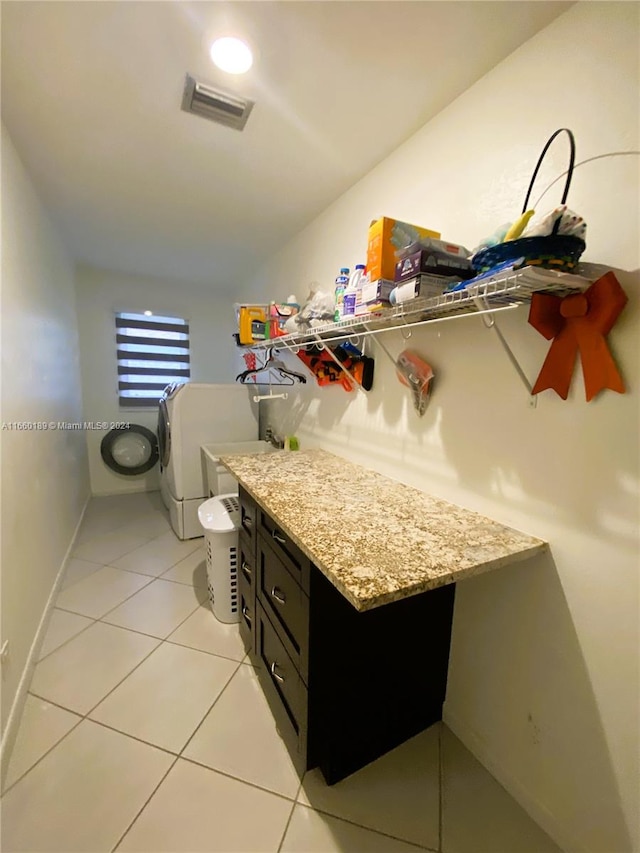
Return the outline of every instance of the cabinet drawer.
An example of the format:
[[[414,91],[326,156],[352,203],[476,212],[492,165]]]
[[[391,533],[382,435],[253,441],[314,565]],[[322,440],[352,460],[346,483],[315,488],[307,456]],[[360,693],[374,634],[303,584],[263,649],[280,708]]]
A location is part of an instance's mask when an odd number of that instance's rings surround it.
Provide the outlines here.
[[[290,573],[302,587],[307,594],[309,593],[310,565],[309,559],[293,542],[264,510],[258,507],[259,525],[260,533],[269,541],[287,569]]]
[[[309,600],[307,596],[285,567],[280,557],[261,533],[258,538],[257,564],[258,568],[257,589],[261,604],[275,628],[287,652],[306,681],[308,668]]]
[[[239,490],[240,512],[240,531],[245,533],[250,543],[250,550],[253,551],[255,547],[257,526],[257,506],[247,492],[240,488]]]
[[[258,675],[275,720],[279,732],[286,744],[296,768],[302,773],[306,769],[307,715],[307,691],[295,667],[261,605],[259,600],[256,605],[257,622],[256,627],[256,647],[258,662]]]
[[[241,531],[239,537],[239,570],[238,577],[241,577],[254,594],[255,592],[255,559],[254,557],[255,551],[246,535]]]
[[[254,638],[255,624],[255,599],[249,596],[247,590],[240,581],[240,600],[241,616],[239,624],[239,631],[246,651],[250,653],[254,650],[255,646]]]

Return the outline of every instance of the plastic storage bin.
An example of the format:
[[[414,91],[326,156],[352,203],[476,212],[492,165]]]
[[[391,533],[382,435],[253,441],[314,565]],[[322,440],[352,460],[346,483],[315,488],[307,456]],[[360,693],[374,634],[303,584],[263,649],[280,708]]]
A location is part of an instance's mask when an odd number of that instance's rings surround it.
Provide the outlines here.
[[[202,503],[198,509],[198,518],[205,532],[207,576],[209,598],[212,610],[217,619],[226,623],[235,623],[240,621],[240,614],[238,584],[238,534],[240,523],[240,509],[238,496],[234,494],[225,494],[213,497]]]

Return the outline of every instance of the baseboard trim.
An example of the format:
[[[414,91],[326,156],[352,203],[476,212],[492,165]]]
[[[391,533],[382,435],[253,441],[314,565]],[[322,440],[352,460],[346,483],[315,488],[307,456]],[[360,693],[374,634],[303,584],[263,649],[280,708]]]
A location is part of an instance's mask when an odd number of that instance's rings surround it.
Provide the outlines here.
[[[48,626],[49,621],[63,576],[75,545],[76,540],[90,500],[92,495],[88,494],[85,501],[68,548],[63,559],[45,606],[26,660],[16,693],[9,712],[6,725],[0,741],[0,766],[1,778],[3,788],[9,762],[16,738],[25,702],[33,673]]]
[[[553,813],[526,789],[514,775],[497,762],[478,733],[464,722],[455,713],[450,710],[445,702],[443,710],[443,721],[467,748],[528,814],[551,838],[566,853],[590,853],[571,836]]]

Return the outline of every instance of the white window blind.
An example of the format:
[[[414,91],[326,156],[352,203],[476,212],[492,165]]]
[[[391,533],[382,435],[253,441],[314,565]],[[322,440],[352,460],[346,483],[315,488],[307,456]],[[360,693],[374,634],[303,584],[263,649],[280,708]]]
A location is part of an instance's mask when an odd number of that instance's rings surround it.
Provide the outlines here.
[[[119,405],[123,407],[155,407],[165,387],[174,381],[190,379],[189,330],[188,321],[181,318],[129,313],[116,313],[116,331]]]

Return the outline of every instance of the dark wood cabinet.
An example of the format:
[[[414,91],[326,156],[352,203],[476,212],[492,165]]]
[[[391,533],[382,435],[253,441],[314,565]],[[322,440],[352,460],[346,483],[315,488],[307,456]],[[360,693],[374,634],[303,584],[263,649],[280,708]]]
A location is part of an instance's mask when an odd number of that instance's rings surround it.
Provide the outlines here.
[[[455,585],[450,584],[360,613],[350,603],[242,488],[240,494],[243,523],[240,533],[240,591],[242,606],[240,629],[282,737],[299,772],[319,766],[328,784],[333,784],[441,719],[446,685]]]
[[[247,651],[250,652],[255,646],[255,549],[250,540],[241,529],[239,536],[239,558],[238,587],[239,591],[241,616],[240,621],[240,633]]]

